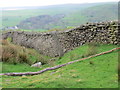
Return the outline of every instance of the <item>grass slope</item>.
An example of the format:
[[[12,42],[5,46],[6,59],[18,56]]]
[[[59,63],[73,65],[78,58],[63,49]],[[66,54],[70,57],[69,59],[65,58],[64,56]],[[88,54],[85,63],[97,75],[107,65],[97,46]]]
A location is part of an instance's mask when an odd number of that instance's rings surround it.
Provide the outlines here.
[[[118,61],[117,63],[118,57],[118,52],[116,51],[113,52],[108,54],[103,55],[93,58],[83,61],[74,63],[70,65],[54,70],[43,73],[43,74],[31,76],[19,76],[15,77],[11,76],[3,76],[2,79],[3,88],[42,88],[117,88],[118,86],[118,78],[117,67]],[[75,60],[79,58],[82,58],[84,54],[85,55],[88,50],[88,45],[84,45],[84,46],[79,47],[67,53],[57,61],[54,62],[54,65],[56,65],[68,62],[69,61]],[[114,48],[118,46],[114,45],[99,45],[98,47],[98,51],[97,53],[109,50]],[[10,71],[8,72],[13,72],[15,68],[14,67],[20,68],[19,67],[23,68],[27,67],[29,72],[30,71],[37,71],[39,70],[37,68],[36,70],[33,68],[28,68],[30,66],[25,66],[21,67],[22,65],[17,67],[13,65],[12,67],[9,65],[5,64],[5,66],[3,63],[3,66],[11,68],[12,69],[7,69]],[[43,67],[39,69],[40,70],[46,67],[44,67],[43,65]],[[22,72],[24,72],[27,70],[23,69],[22,69],[23,70]],[[17,70],[21,72],[18,68]]]

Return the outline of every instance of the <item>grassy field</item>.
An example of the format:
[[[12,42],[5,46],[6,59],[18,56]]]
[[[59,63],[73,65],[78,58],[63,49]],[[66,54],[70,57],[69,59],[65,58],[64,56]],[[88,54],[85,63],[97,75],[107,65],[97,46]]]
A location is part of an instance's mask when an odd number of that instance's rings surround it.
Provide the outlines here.
[[[92,22],[108,21],[113,20],[118,20],[118,7],[117,9],[118,5],[116,4],[107,4],[103,5],[100,5],[88,8],[83,11],[82,12],[85,17],[87,17],[87,21]],[[107,14],[107,15],[104,14],[108,13]]]
[[[31,17],[33,17],[41,15],[50,15],[52,16],[58,14],[62,14],[66,16],[60,20],[60,21],[56,23],[48,24],[49,25],[44,27],[53,27],[50,29],[55,28],[66,28],[68,26],[79,26],[81,24],[85,24],[87,22],[105,21],[116,20],[117,18],[118,13],[117,10],[118,10],[116,5],[118,4],[113,2],[114,3],[109,2],[111,3],[104,3],[82,4],[73,4],[53,6],[44,7],[40,8],[32,9],[14,10],[7,11],[7,10],[2,11],[2,16],[0,16],[0,19],[2,19],[2,25],[1,23],[0,27],[4,26],[3,27],[19,25],[20,22],[27,19]],[[107,13],[107,14],[105,17],[104,15]],[[26,27],[28,27],[27,25]],[[41,30],[40,28],[39,30]]]
[[[2,20],[3,26],[14,26],[20,23],[20,21],[25,20],[27,18],[36,16],[41,15],[54,15],[64,13],[65,14],[71,12],[69,9],[70,9],[70,7],[68,4],[69,8],[65,8],[67,7],[63,5],[61,6],[56,7],[58,6],[48,7],[45,8],[45,7],[42,9],[31,9],[19,10],[5,11],[2,12]],[[75,7],[72,8],[71,6],[72,11],[76,10],[75,9]]]
[[[67,66],[54,70],[43,73],[39,75],[29,76],[16,76],[18,77],[10,76],[5,76],[1,77],[2,79],[2,87],[5,88],[117,88],[118,86],[118,74],[117,70],[118,58],[118,51],[114,51],[114,52],[96,57],[83,61],[77,62]],[[89,45],[85,45],[80,47],[79,47],[67,53],[57,61],[51,63],[51,66],[50,65],[46,65],[40,68],[31,68],[29,65],[25,64],[18,64],[14,65],[6,63],[3,63],[3,72],[21,72],[34,71],[38,71],[47,67],[50,67],[52,66],[61,64],[88,56],[90,51]],[[103,52],[114,48],[118,46],[114,45],[98,45],[94,50],[96,49],[95,53]]]

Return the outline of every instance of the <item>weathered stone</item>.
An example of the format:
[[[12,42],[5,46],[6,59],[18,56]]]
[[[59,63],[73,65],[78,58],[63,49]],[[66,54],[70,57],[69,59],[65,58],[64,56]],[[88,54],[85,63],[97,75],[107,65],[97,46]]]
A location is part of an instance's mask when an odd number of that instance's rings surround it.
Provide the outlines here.
[[[88,23],[84,25],[77,27],[76,28],[63,31],[54,31],[45,33],[33,32],[14,31],[7,32],[2,34],[2,38],[5,39],[9,37],[11,37],[13,43],[27,47],[32,48],[33,48],[38,51],[42,54],[47,55],[53,57],[61,56],[65,54],[64,53],[75,48],[76,47],[80,46],[88,42],[97,42],[104,43],[119,44],[120,42],[120,36],[118,30],[118,23],[120,22],[112,21],[114,22],[110,22],[92,23]]]
[[[36,67],[40,68],[42,64],[43,63],[40,62],[36,63],[30,66],[32,67]]]

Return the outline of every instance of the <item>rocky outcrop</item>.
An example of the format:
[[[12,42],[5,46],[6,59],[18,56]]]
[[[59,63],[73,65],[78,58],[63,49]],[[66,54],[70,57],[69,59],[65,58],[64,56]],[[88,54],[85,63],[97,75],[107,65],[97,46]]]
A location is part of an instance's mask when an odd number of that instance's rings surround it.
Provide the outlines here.
[[[44,33],[33,32],[15,31],[11,31],[1,34],[3,35],[3,39],[10,37],[12,38],[12,42],[16,44],[24,46],[30,48],[34,48],[34,49],[39,51],[42,54],[54,57],[60,56],[64,55],[64,53],[75,48],[76,47],[80,46],[88,42],[96,42],[110,44],[116,44],[116,45],[120,43],[120,36],[118,31],[119,27],[119,22],[117,21],[113,21],[109,22],[93,23],[87,23],[84,25],[82,25],[73,29],[71,29],[63,31],[55,31]]]

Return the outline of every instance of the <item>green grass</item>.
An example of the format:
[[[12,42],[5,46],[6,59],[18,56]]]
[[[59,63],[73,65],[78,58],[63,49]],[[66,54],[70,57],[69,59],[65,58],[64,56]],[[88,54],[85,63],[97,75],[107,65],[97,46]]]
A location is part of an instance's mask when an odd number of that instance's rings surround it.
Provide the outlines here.
[[[105,4],[104,6],[104,3],[101,7],[101,5],[95,6],[88,8],[83,11],[82,10],[82,14],[86,17],[87,17],[87,21],[92,22],[96,22],[107,21],[118,20],[117,16],[118,18],[118,13],[117,15],[118,11],[118,4],[116,3],[117,4],[114,3],[112,4]],[[104,14],[108,13],[107,14],[107,15]]]
[[[64,19],[63,17],[63,21],[68,23],[69,26],[79,26],[81,24],[85,24],[87,21],[87,17],[84,17],[86,16],[82,14],[81,11],[82,10],[77,10],[79,11],[74,11],[71,13],[67,14],[67,15]]]
[[[43,88],[117,88],[118,86],[118,75],[117,71],[118,57],[118,53],[119,52],[115,51],[114,52],[103,55],[96,57],[83,61],[77,62],[72,64],[55,70],[49,71],[39,75],[29,76],[19,76],[15,77],[11,76],[5,76],[1,77],[3,78],[2,84],[3,82],[3,88]],[[88,45],[84,45],[84,46],[79,47],[67,53],[57,61],[55,63],[56,65],[65,63],[70,61],[75,60],[82,57],[86,53],[88,49]],[[3,64],[3,68],[6,65],[6,67],[9,67],[10,65],[10,69],[8,69],[9,72],[18,71],[22,72],[31,71],[37,71],[40,69],[30,68],[28,67],[30,66],[24,66],[21,68],[27,68],[25,69],[18,69],[23,65],[15,66],[13,65]],[[106,51],[114,48],[118,46],[114,45],[99,45],[98,47],[98,51],[97,53]],[[46,68],[47,66],[43,67],[41,68]],[[17,70],[12,70],[13,68]],[[91,61],[92,63],[92,64],[90,63]],[[16,67],[18,68],[15,68]]]
[[[66,28],[68,26],[73,26],[75,27],[81,24],[85,24],[87,22],[105,21],[116,20],[117,18],[117,13],[118,15],[117,10],[118,10],[117,7],[117,3],[113,3],[109,2],[111,3],[101,3],[91,4],[81,5],[77,4],[69,5],[70,4],[66,5],[62,5],[47,7],[42,8],[44,9],[37,9],[21,10],[16,10],[6,11],[2,11],[2,16],[0,16],[0,20],[2,17],[2,25],[0,25],[0,27],[14,26],[19,24],[22,21],[28,18],[37,16],[42,15],[50,15],[52,16],[58,14],[64,14],[65,16],[65,17],[61,19],[58,23],[50,24],[48,24],[49,27],[58,28]],[[107,14],[107,15],[104,14],[108,13]],[[65,23],[62,23],[63,22]]]
[[[30,65],[23,63],[25,64],[19,64],[15,65],[7,63],[2,63],[2,71],[3,73],[16,72],[24,72],[22,71],[27,72],[39,70],[38,68],[34,68],[30,67]],[[9,67],[9,68],[8,69],[8,67]]]

